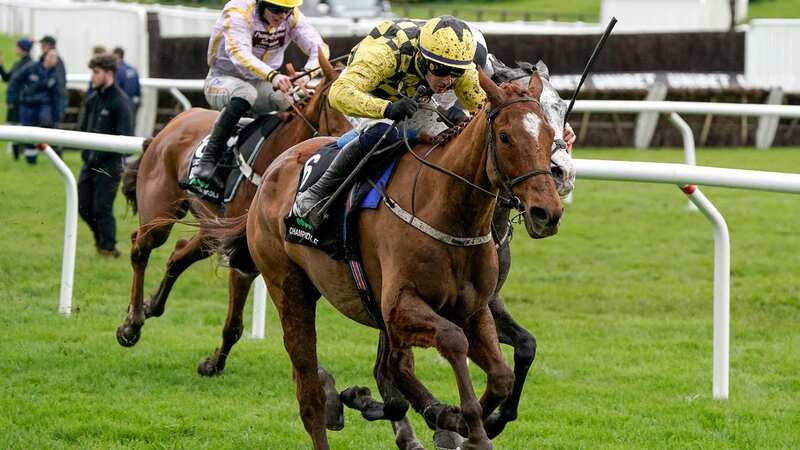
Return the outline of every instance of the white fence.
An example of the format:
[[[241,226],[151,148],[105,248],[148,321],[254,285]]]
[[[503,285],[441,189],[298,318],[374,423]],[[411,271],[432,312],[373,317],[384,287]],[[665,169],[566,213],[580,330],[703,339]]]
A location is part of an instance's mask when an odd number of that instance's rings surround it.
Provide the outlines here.
[[[800,193],[800,174],[795,174],[703,167],[681,164],[587,160],[576,159],[577,175],[581,178],[620,181],[640,181],[678,185],[713,224],[715,245],[713,322],[714,326],[712,391],[714,398],[727,399],[729,392],[729,323],[730,247],[727,226],[721,215],[697,188],[697,184],[704,185],[796,193]],[[704,114],[757,115],[772,115],[784,117],[800,117],[800,107],[767,105],[717,104],[698,104],[677,102],[577,101],[575,111],[632,112],[655,112]],[[17,126],[0,126],[0,139],[31,143],[43,143],[126,153],[134,153],[140,151],[143,138],[114,136]],[[46,145],[39,146],[63,174],[67,185],[67,210],[59,312],[70,314],[77,219],[76,188],[74,178],[68,169]],[[263,337],[266,294],[262,283],[256,283],[253,324],[255,337]],[[680,128],[680,121],[673,119]],[[686,129],[681,127],[686,138]]]

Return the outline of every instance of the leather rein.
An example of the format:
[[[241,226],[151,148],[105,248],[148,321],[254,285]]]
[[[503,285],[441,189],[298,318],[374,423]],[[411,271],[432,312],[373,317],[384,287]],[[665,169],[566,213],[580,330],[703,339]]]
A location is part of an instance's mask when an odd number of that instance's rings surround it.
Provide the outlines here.
[[[494,164],[495,170],[501,182],[501,186],[508,196],[503,196],[498,193],[494,193],[472,182],[450,170],[425,160],[434,148],[431,148],[426,154],[424,159],[414,152],[403,133],[407,150],[422,164],[447,175],[457,179],[465,184],[486,195],[497,199],[499,204],[504,207],[520,210],[522,201],[513,193],[512,188],[518,184],[534,176],[545,175],[553,176],[549,166],[547,170],[537,169],[517,177],[512,178],[506,175],[500,168],[494,136],[493,121],[499,112],[511,105],[523,102],[533,102],[539,104],[537,99],[525,96],[509,100],[487,112],[487,141],[488,149]]]
[[[494,136],[494,120],[499,112],[514,104],[524,102],[533,102],[539,105],[539,100],[526,96],[509,100],[498,106],[488,111],[486,116],[487,124],[487,143],[497,176],[506,195],[500,195],[500,192],[492,192],[468,180],[455,172],[425,160],[439,144],[432,146],[423,158],[415,153],[409,144],[405,130],[401,133],[407,150],[419,162],[424,165],[458,180],[474,189],[496,200],[500,206],[517,209],[522,212],[522,201],[511,191],[514,186],[530,178],[541,175],[553,176],[551,170],[536,169],[522,175],[512,178],[505,174],[500,168]],[[381,188],[374,183],[371,183],[382,195],[385,204],[397,217],[435,239],[448,245],[465,247],[484,244],[492,240],[492,231],[482,236],[467,238],[453,236],[438,230],[416,217],[414,203],[417,177],[419,176],[419,170],[412,186],[412,212],[405,211]]]

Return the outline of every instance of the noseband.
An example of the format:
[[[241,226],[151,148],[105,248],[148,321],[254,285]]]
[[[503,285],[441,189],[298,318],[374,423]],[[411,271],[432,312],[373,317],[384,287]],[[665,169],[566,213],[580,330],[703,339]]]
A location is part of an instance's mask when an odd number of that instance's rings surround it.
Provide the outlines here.
[[[498,195],[498,203],[504,207],[520,210],[522,205],[521,200],[513,192],[512,188],[516,185],[530,178],[541,175],[548,175],[553,178],[549,165],[547,170],[537,169],[517,177],[512,178],[506,175],[500,168],[495,141],[493,122],[498,113],[507,107],[513,104],[523,102],[533,102],[540,105],[539,100],[527,96],[517,98],[507,101],[500,105],[490,110],[487,114],[487,142],[493,163],[502,188],[507,197]]]

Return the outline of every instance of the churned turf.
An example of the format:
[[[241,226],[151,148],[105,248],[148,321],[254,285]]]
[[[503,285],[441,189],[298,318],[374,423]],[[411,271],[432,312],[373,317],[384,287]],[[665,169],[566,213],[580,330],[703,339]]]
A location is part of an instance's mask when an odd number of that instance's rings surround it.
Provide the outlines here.
[[[513,241],[513,270],[503,293],[513,315],[537,336],[539,352],[524,392],[520,416],[495,443],[496,449],[585,448],[800,448],[800,347],[799,240],[796,236],[800,196],[719,188],[703,189],[727,219],[732,238],[731,339],[731,400],[718,402],[711,398],[712,230],[701,214],[688,212],[686,199],[675,186],[579,180],[574,203],[568,207],[558,236],[534,242],[518,227]],[[130,350],[118,346],[113,333],[125,315],[130,286],[127,237],[137,224],[119,196],[116,205],[122,259],[107,259],[96,255],[88,228],[80,223],[72,318],[63,318],[56,312],[63,236],[64,183],[45,159],[32,168],[1,154],[0,163],[0,377],[0,449],[64,448],[303,449],[311,446],[297,414],[293,383],[274,308],[269,305],[265,341],[244,338],[234,350],[223,378],[205,379],[195,373],[196,364],[217,346],[226,309],[226,272],[208,260],[192,266],[177,284],[164,316],[147,322],[140,342]],[[319,352],[322,362],[336,375],[340,389],[355,383],[374,387],[371,376],[377,332],[347,321],[323,301],[319,309]],[[703,150],[697,154],[700,165],[800,172],[799,149],[755,150]],[[385,449],[394,446],[389,424],[367,422],[348,410],[344,431],[328,433],[333,449]],[[443,401],[456,401],[452,372],[433,351],[417,351],[418,374]],[[676,150],[647,151],[578,149],[578,157],[680,162],[683,156]],[[185,228],[175,231],[170,242],[154,253],[145,289],[150,293],[159,281],[165,260],[176,239],[188,236]],[[419,435],[429,447],[431,434],[413,414]],[[80,164],[77,153],[67,153],[66,160],[76,173]],[[484,376],[474,371],[475,386],[482,390]]]

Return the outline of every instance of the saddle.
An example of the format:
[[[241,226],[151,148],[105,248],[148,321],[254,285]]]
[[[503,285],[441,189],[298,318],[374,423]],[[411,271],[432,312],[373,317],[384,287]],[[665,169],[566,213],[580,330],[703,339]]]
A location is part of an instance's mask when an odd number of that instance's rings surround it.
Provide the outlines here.
[[[322,250],[335,260],[343,260],[348,266],[355,285],[359,292],[363,306],[375,323],[381,328],[385,328],[377,303],[372,295],[361,259],[358,234],[358,220],[360,212],[366,209],[377,209],[382,199],[379,190],[383,190],[388,183],[402,152],[392,151],[399,146],[394,145],[384,149],[380,149],[359,175],[347,194],[335,202],[329,210],[328,219],[316,230],[302,218],[294,215],[292,211],[283,219],[286,229],[285,241]],[[330,164],[340,149],[336,141],[324,146],[314,155],[308,159],[298,181],[298,195],[320,178]]]
[[[180,186],[204,200],[218,204],[228,203],[233,199],[243,179],[248,179],[257,183],[258,177],[253,171],[252,167],[261,149],[263,143],[275,129],[282,120],[275,114],[265,114],[252,119],[243,119],[237,125],[231,138],[227,144],[227,148],[215,170],[215,178],[225,180],[225,184],[214,183],[206,189],[187,184],[192,178],[199,165],[200,160],[207,146],[210,135],[201,140],[197,147],[188,160],[187,179],[180,182]]]

